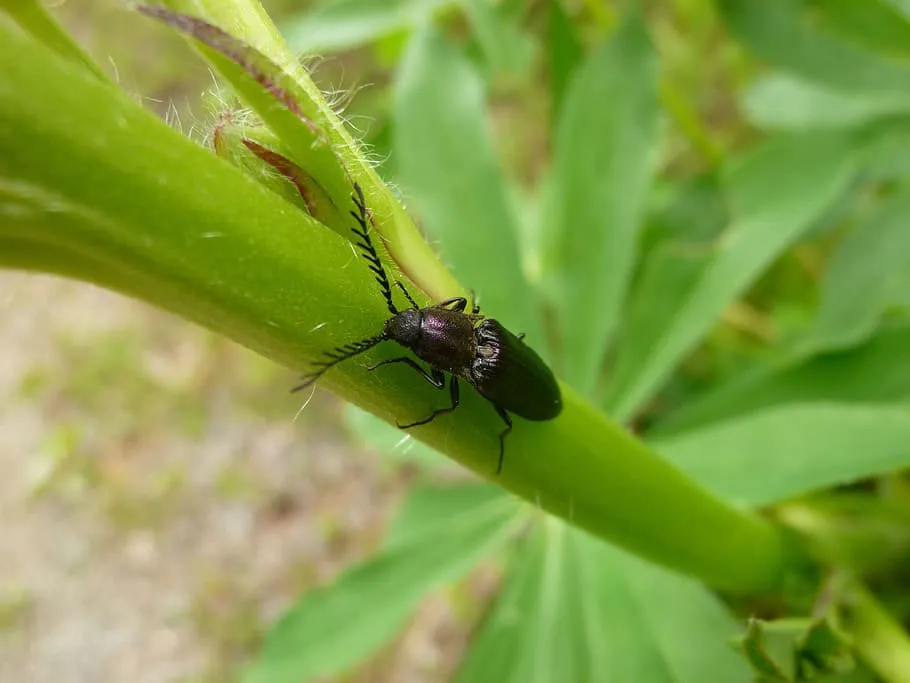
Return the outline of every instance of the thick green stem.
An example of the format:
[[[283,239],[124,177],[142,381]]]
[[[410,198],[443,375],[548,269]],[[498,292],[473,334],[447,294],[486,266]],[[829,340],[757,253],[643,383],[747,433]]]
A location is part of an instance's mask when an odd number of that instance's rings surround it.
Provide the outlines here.
[[[0,91],[0,264],[59,272],[112,287],[194,320],[290,367],[302,370],[329,348],[377,334],[388,314],[370,273],[348,242],[239,170],[171,130],[127,96],[61,59],[39,43],[0,22],[0,62],[5,65]],[[518,419],[508,441],[503,475],[495,476],[501,422],[488,403],[473,392],[464,392],[460,411],[412,431],[414,435],[489,479],[549,511],[638,554],[731,591],[753,591],[778,587],[795,565],[776,526],[714,498],[564,386],[565,412],[553,422],[531,423]],[[368,373],[364,365],[402,353],[389,345],[383,345],[330,371],[322,381],[338,394],[389,421],[418,418],[446,399],[405,368]]]

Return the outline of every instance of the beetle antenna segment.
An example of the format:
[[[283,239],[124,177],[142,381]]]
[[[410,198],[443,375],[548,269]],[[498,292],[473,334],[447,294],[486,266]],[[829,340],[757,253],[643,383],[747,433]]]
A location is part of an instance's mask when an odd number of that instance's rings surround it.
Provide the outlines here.
[[[314,364],[315,370],[303,376],[301,384],[292,389],[290,393],[295,393],[312,385],[328,370],[343,361],[367,351],[388,338],[384,334],[380,335],[340,346],[324,354],[326,360],[320,361]]]
[[[420,310],[420,307],[417,303],[412,297],[401,281],[396,280],[394,284],[399,287],[415,311],[416,310]]]
[[[355,243],[363,252],[363,256],[370,263],[369,268],[376,276],[376,280],[380,287],[392,315],[397,315],[399,311],[394,304],[389,280],[369,235],[367,211],[363,192],[359,184],[355,183],[353,200],[358,210],[350,212],[360,226],[360,231],[355,226],[351,231],[362,240]]]

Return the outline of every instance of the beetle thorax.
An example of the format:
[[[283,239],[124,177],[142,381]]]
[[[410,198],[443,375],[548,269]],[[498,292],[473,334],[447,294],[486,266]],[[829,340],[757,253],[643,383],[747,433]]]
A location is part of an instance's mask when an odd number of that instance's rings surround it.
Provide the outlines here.
[[[413,348],[417,343],[420,336],[421,326],[421,318],[420,311],[409,309],[400,312],[386,321],[384,328],[384,332],[387,337],[409,348]]]

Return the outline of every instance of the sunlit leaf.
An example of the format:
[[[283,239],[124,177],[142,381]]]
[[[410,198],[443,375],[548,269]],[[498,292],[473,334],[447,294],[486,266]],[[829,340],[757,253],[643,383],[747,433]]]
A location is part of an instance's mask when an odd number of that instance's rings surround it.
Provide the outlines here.
[[[801,351],[808,352],[849,347],[866,339],[875,331],[883,313],[891,304],[903,302],[910,287],[910,232],[907,228],[907,218],[910,213],[910,190],[904,190],[881,201],[868,215],[861,219],[843,242],[831,261],[822,288],[820,310],[808,337],[801,346]]]
[[[719,5],[724,19],[734,36],[743,43],[759,57],[778,69],[835,89],[871,93],[884,91],[907,92],[910,87],[910,63],[888,58],[865,49],[819,27],[806,10],[807,3],[800,0],[776,0],[770,3],[763,0],[720,0]]]
[[[746,115],[754,125],[771,130],[834,129],[855,127],[880,119],[910,113],[910,95],[900,91],[890,91],[871,93],[833,90],[812,82],[784,75],[773,75],[760,80],[748,89],[744,96],[743,104]]]
[[[656,437],[680,432],[711,423],[785,404],[814,402],[875,403],[910,400],[910,327],[902,326],[881,331],[864,345],[843,351],[796,359],[787,356],[778,364],[762,365],[739,375],[702,396],[697,397],[683,405],[658,424],[649,434]]]
[[[541,347],[542,335],[527,282],[520,268],[516,218],[511,209],[506,185],[499,166],[485,108],[485,97],[482,82],[467,60],[435,30],[427,28],[416,37],[401,66],[395,97],[396,126],[394,144],[403,189],[413,200],[413,205],[430,235],[441,243],[443,255],[461,281],[477,290],[483,309],[516,332],[525,331],[534,346]]]
[[[415,439],[412,436],[375,416],[358,408],[352,404],[348,404],[345,409],[345,421],[364,442],[384,455],[406,462],[413,462],[425,467],[433,468],[445,464],[446,460],[438,451]]]
[[[331,585],[308,592],[271,628],[261,652],[244,679],[250,683],[292,683],[345,671],[377,649],[400,629],[421,598],[435,588],[462,575],[473,567],[480,558],[491,553],[506,540],[515,512],[515,502],[509,496],[489,496],[485,503],[467,508],[452,505],[428,506],[424,495],[419,524],[408,524],[378,553],[344,573]]]
[[[582,47],[571,18],[567,13],[562,0],[553,0],[548,5],[547,30],[547,43],[548,57],[547,64],[549,75],[552,119],[557,121],[568,85],[582,57]]]
[[[910,54],[910,14],[899,6],[903,0],[865,0],[858,2],[851,0],[810,0],[808,5],[813,11],[813,17],[816,23],[849,40],[874,51],[893,56],[907,58]]]
[[[740,504],[764,505],[836,485],[847,484],[868,477],[910,466],[910,412],[904,407],[886,405],[794,404],[765,410],[651,442],[657,450],[687,473],[716,492]]]
[[[395,547],[407,542],[414,537],[426,537],[438,532],[440,520],[447,519],[457,521],[463,516],[471,515],[478,511],[500,509],[505,516],[509,510],[514,515],[518,515],[522,508],[522,502],[495,486],[487,483],[454,483],[444,484],[421,485],[412,489],[394,519],[384,542],[385,547]]]
[[[608,411],[625,420],[653,395],[679,362],[714,324],[726,306],[733,302],[781,253],[807,231],[844,190],[852,169],[851,151],[844,138],[832,135],[807,134],[773,139],[763,144],[727,168],[725,188],[729,194],[734,214],[733,222],[714,245],[712,255],[696,278],[686,277],[687,288],[683,289],[678,282],[669,282],[674,288],[660,294],[676,302],[675,311],[650,329],[648,337],[624,337],[617,366],[607,399]]]
[[[901,180],[910,177],[910,132],[904,130],[900,122],[885,122],[872,126],[868,136],[858,151],[858,162],[863,178],[871,182],[885,180]]]
[[[371,42],[397,31],[418,26],[437,10],[458,4],[457,0],[385,0],[381,3],[374,0],[323,0],[310,9],[283,22],[282,31],[292,49],[305,54],[323,54],[348,49]]]
[[[477,40],[485,56],[487,63],[494,75],[499,74],[514,76],[523,76],[530,69],[534,45],[529,34],[525,33],[515,17],[509,15],[505,10],[502,3],[492,3],[487,0],[462,0],[463,7],[472,26]]]
[[[740,628],[716,598],[698,583],[664,571],[552,520],[542,523],[513,561],[500,596],[485,621],[456,679],[456,683],[518,683],[560,681],[591,683],[614,680],[647,683],[703,683],[707,681],[746,683],[750,680],[748,668],[726,643]]]
[[[658,115],[656,88],[657,64],[642,18],[633,11],[612,38],[591,53],[577,70],[567,92],[556,134],[554,172],[549,196],[554,277],[558,291],[557,304],[562,332],[562,374],[581,393],[590,392],[596,385],[604,353],[620,319],[635,259],[637,236],[643,220],[646,197],[653,171]]]
[[[680,184],[669,199],[666,207],[650,221],[648,236],[655,242],[647,249],[625,313],[620,341],[624,349],[627,340],[634,345],[662,334],[668,321],[674,316],[679,305],[678,295],[692,289],[714,256],[713,242],[729,221],[729,208],[719,183],[711,176]],[[620,361],[624,363],[625,357],[620,355]]]

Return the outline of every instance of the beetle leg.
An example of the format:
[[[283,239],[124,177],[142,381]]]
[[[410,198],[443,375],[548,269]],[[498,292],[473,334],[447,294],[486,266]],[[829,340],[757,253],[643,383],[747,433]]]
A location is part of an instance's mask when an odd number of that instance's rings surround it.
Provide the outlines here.
[[[480,307],[477,301],[476,292],[472,289],[469,290],[470,294],[471,294],[472,310],[471,316],[478,316],[480,312]]]
[[[526,333],[522,332],[517,335],[517,339],[520,341],[523,341],[526,336]]]
[[[432,374],[429,373],[411,358],[407,357],[396,358],[384,360],[374,365],[368,367],[366,370],[373,371],[382,366],[395,363],[405,363],[414,369],[425,379],[431,384],[438,389],[442,389],[445,384],[445,378],[442,372],[433,369]]]
[[[450,381],[450,389],[451,405],[448,407],[434,410],[429,416],[423,419],[406,425],[398,424],[399,429],[407,429],[413,427],[427,424],[438,416],[452,412],[458,408],[460,400],[459,397],[459,388],[458,381],[455,375],[452,375]],[[444,376],[442,372],[434,369],[434,374],[438,371],[439,378],[444,381]]]
[[[506,410],[494,404],[494,407],[499,415],[507,426],[499,435],[500,445],[500,451],[498,464],[496,474],[499,475],[502,471],[504,456],[504,444],[505,438],[512,430],[512,421]]]
[[[457,312],[463,312],[467,305],[467,299],[463,297],[457,297],[445,300],[436,304],[436,308],[450,308],[450,310]]]

